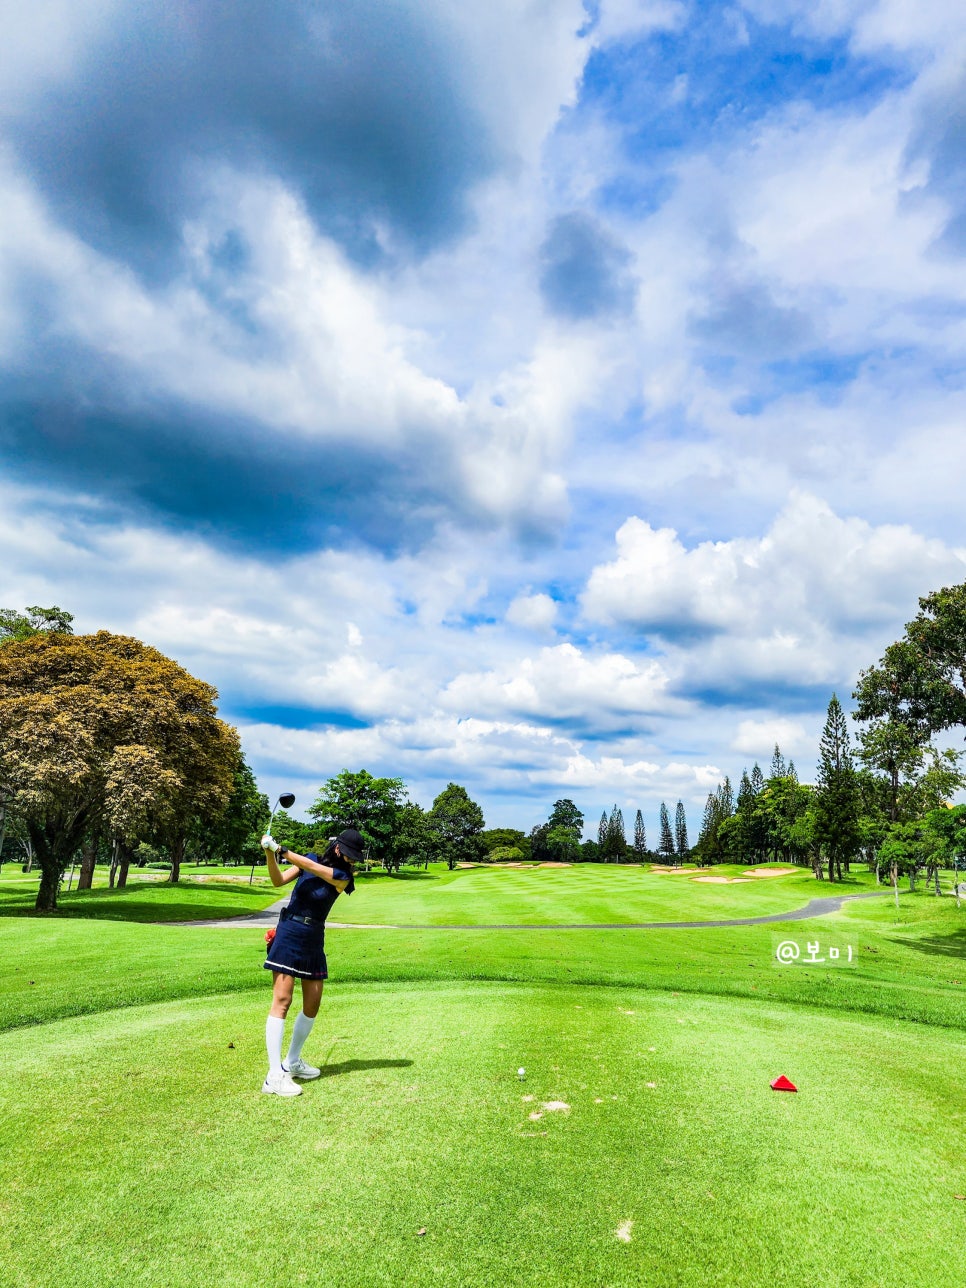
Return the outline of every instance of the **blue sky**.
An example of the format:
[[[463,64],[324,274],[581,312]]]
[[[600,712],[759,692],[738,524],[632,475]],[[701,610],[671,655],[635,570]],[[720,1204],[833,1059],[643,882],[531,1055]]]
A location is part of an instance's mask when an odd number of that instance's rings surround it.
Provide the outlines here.
[[[216,685],[266,791],[293,788],[307,804],[323,779],[346,766],[402,776],[425,806],[451,779],[466,784],[493,825],[533,826],[562,794],[576,799],[593,829],[602,808],[642,809],[653,834],[661,801],[684,800],[695,832],[705,796],[722,775],[770,758],[775,739],[808,775],[830,693],[842,696],[915,612],[917,596],[966,577],[962,508],[966,399],[966,19],[947,3],[865,0],[687,3],[674,0],[494,0],[489,4],[297,0],[133,4],[132,0],[44,0],[0,14],[0,604],[60,603],[81,628],[136,633]]]

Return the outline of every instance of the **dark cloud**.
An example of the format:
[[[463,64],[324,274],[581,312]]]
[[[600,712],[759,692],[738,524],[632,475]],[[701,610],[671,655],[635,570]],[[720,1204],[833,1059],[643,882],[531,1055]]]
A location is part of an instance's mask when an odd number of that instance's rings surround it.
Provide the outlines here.
[[[419,547],[442,519],[459,511],[461,521],[487,523],[487,517],[473,512],[455,480],[454,463],[438,445],[432,455],[416,431],[390,453],[346,435],[319,440],[302,435],[267,434],[262,424],[203,411],[180,403],[125,395],[120,384],[110,390],[110,377],[68,387],[36,375],[0,385],[0,451],[8,478],[98,498],[118,515],[137,516],[201,534],[216,544],[263,551],[296,551],[360,541],[387,550]]]
[[[545,304],[556,315],[573,320],[604,318],[626,314],[633,306],[636,284],[629,270],[630,254],[599,221],[586,213],[572,212],[554,219],[540,251],[541,266],[540,287]]]
[[[803,310],[778,305],[765,284],[758,282],[726,282],[712,287],[706,311],[690,320],[689,331],[695,338],[707,342],[715,351],[755,358],[783,354],[799,348],[812,337],[813,330],[810,318]]]
[[[926,189],[928,194],[939,197],[949,208],[949,216],[940,239],[941,249],[960,255],[966,253],[966,77],[954,91],[946,94],[941,101],[929,103],[920,127],[911,140],[907,158],[912,164],[925,159],[929,167]]]
[[[358,258],[374,254],[373,228],[378,220],[419,253],[454,232],[461,224],[466,188],[495,162],[492,142],[460,88],[458,56],[434,34],[417,4],[384,5],[375,0],[232,0],[185,0],[181,3],[128,6],[97,44],[83,52],[71,79],[28,99],[6,130],[20,158],[64,221],[91,243],[157,276],[167,273],[185,221],[203,205],[214,166],[221,164],[279,176],[301,192],[316,223]]]

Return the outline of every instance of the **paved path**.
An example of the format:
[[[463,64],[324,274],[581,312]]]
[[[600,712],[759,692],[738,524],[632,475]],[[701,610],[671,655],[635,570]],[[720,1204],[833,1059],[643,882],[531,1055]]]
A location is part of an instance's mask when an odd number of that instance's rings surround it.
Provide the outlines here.
[[[740,926],[806,920],[838,911],[846,901],[887,896],[888,890],[840,896],[829,896],[812,899],[802,908],[785,912],[755,917],[720,920],[632,923],[525,924],[449,925],[396,925],[328,922],[330,928],[394,930],[398,929],[479,931],[484,930],[612,930],[693,929]],[[259,913],[229,919],[190,921],[170,924],[224,928],[270,927],[276,924],[279,911],[289,902],[287,896]]]

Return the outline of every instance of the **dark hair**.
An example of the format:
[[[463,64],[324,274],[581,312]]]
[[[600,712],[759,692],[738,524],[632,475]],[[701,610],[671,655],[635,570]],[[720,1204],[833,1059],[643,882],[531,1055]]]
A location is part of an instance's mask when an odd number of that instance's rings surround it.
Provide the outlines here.
[[[350,894],[354,892],[354,862],[346,855],[342,854],[336,855],[337,840],[330,841],[322,860],[329,860],[329,866],[335,866],[333,860],[337,860],[339,866],[348,871],[349,881],[343,893]]]

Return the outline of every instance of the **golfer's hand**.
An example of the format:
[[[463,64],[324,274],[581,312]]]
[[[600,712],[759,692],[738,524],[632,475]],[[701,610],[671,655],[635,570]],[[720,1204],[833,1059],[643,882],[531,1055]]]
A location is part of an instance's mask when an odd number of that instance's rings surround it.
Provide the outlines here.
[[[275,842],[270,834],[266,834],[262,836],[260,844],[262,849],[271,851],[276,855],[282,847],[279,844]]]

